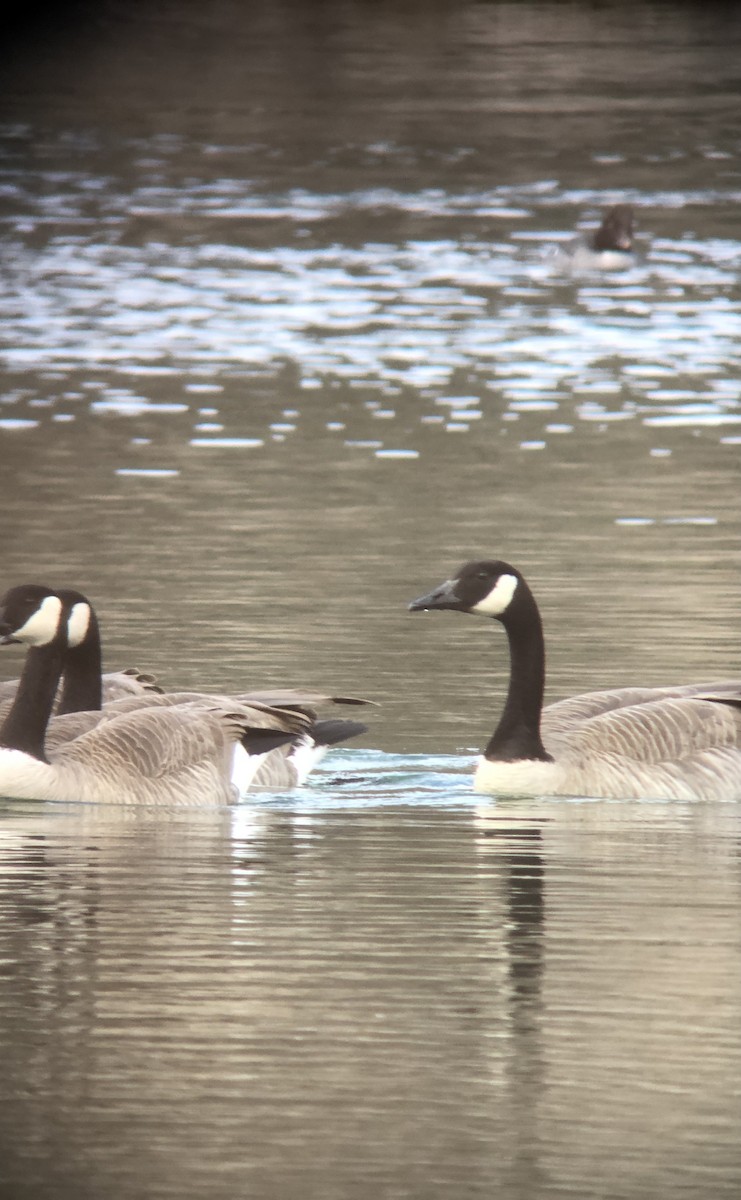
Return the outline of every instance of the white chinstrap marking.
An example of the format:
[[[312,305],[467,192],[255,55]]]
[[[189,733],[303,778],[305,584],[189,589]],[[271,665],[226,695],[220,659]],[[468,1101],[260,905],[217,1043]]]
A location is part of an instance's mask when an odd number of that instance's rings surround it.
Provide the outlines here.
[[[501,574],[492,589],[483,599],[472,606],[470,611],[483,615],[495,617],[501,615],[507,608],[511,602],[519,581],[517,576],[510,574]]]
[[[62,611],[62,602],[57,596],[48,596],[43,599],[39,606],[23,625],[12,633],[13,638],[32,646],[42,646],[51,642],[58,632]]]
[[[74,648],[78,646],[84,641],[90,627],[91,615],[90,605],[82,602],[76,602],[70,612],[67,624],[67,638],[69,647]]]

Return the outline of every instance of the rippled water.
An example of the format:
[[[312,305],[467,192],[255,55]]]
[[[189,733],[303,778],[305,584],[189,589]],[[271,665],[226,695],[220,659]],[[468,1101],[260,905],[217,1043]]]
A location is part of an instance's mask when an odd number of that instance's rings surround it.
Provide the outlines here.
[[[298,406],[249,432],[281,441],[295,431],[295,419],[328,378],[376,391],[386,399],[364,400],[379,425],[367,448],[417,451],[415,431],[398,425],[405,388],[414,388],[425,409],[414,420],[465,433],[496,404],[496,423],[529,415],[541,438],[519,441],[534,448],[573,431],[573,422],[635,421],[650,429],[711,426],[721,439],[738,425],[741,384],[727,372],[737,353],[741,253],[737,239],[712,236],[718,213],[739,206],[739,184],[698,196],[594,189],[572,193],[552,179],[516,188],[506,184],[475,195],[427,191],[414,195],[387,190],[327,195],[298,190],[276,198],[253,192],[256,183],[226,178],[167,183],[169,157],[186,151],[178,139],[165,156],[152,145],[153,161],[138,162],[146,147],[123,145],[134,185],[120,192],[84,168],[99,148],[84,146],[78,171],[41,170],[42,195],[30,193],[25,155],[15,169],[10,155],[5,196],[11,229],[1,301],[7,370],[20,374],[31,364],[74,378],[80,370],[128,375],[112,388],[110,379],[87,378],[84,391],[54,397],[52,420],[73,421],[82,404],[96,413],[137,417],[186,413],[195,418],[190,445],[252,444],[225,425],[219,402],[230,377],[272,375],[286,359],[297,369]],[[619,277],[574,277],[551,251],[574,216],[591,215],[621,196],[634,200],[647,231],[645,256]],[[42,421],[28,407],[39,399],[24,388],[5,397],[5,422]],[[340,448],[357,445],[352,422],[326,421]],[[667,208],[687,211],[687,227],[663,237]],[[273,244],[242,244],[267,219]],[[149,393],[160,380],[169,380],[170,401]],[[182,370],[210,381],[183,389]],[[52,163],[68,149],[57,142],[44,147]],[[358,236],[377,236],[356,246]]]
[[[125,6],[109,1],[18,31],[4,65],[0,134],[0,432],[4,587],[27,578],[78,585],[97,602],[108,663],[155,669],[167,686],[245,687],[295,683],[373,698],[365,738],[329,757],[303,790],[258,795],[226,812],[139,812],[4,802],[0,809],[0,1177],[11,1200],[233,1197],[594,1197],[736,1197],[739,1187],[738,815],[736,807],[577,801],[479,804],[469,790],[473,757],[491,731],[507,677],[503,638],[486,623],[407,615],[406,604],[471,555],[504,556],[525,570],[544,611],[550,698],[605,685],[727,677],[738,671],[738,445],[741,441],[738,18],[730,9],[432,2],[422,7],[295,3]],[[558,251],[617,200],[636,207],[639,255],[627,270],[607,274],[566,272]],[[21,656],[3,648],[2,675],[17,674]]]
[[[220,813],[110,812],[63,806],[43,811],[23,804],[3,811],[0,898],[7,976],[0,1005],[6,1102],[0,1110],[6,1177],[12,1196],[433,1195],[610,1195],[733,1196],[737,1189],[738,1056],[738,811],[732,806],[549,803],[475,807],[443,761],[385,763],[362,758],[374,781],[348,795],[325,783],[292,800],[274,798]]]

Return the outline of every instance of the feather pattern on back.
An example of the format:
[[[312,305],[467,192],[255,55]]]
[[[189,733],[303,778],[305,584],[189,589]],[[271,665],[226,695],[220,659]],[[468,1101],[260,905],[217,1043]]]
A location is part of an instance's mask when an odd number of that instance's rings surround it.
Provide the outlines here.
[[[52,757],[53,784],[47,798],[128,804],[214,805],[230,803],[236,796],[230,781],[230,763],[234,745],[252,724],[251,710],[235,711],[234,705],[206,709],[202,704],[184,704],[179,706],[140,710],[110,718],[56,749]]]

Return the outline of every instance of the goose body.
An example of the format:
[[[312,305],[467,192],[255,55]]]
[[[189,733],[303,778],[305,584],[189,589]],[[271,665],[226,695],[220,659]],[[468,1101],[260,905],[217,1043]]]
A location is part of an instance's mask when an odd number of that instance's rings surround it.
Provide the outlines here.
[[[319,720],[305,697],[312,696],[314,704],[318,693],[293,692],[291,702],[274,703],[269,697],[290,694],[285,690],[279,693],[265,692],[232,696],[193,692],[151,693],[126,697],[105,704],[101,709],[60,714],[50,720],[46,738],[46,749],[58,759],[68,744],[95,729],[104,729],[111,720],[152,711],[181,710],[193,705],[220,708],[227,712],[249,710],[251,730],[264,723],[266,728],[273,728],[277,720],[295,735],[258,755],[253,747],[247,752],[239,741],[234,748],[231,770],[232,782],[239,793],[258,788],[278,789],[300,785],[332,746],[364,732],[367,727],[363,723],[346,720]],[[321,696],[321,700],[333,698]]]
[[[20,641],[28,646],[26,660],[11,708],[0,727],[0,794],[18,798],[148,804],[225,804],[236,797],[232,774],[236,748],[252,763],[253,773],[267,752],[301,734],[307,720],[300,714],[272,710],[267,706],[240,705],[232,699],[194,700],[125,711],[128,701],[118,702],[122,709],[90,723],[87,730],[60,742],[47,754],[43,742],[67,653],[67,612],[58,594],[37,585],[23,585],[8,592],[0,604],[0,641]]]
[[[261,749],[249,756],[243,751],[242,740],[252,733],[252,714],[214,705],[211,710],[199,704],[164,711],[160,710],[131,713],[106,722],[56,748],[47,763],[16,750],[0,750],[0,793],[18,798],[124,804],[185,805],[222,805],[234,802],[238,793],[233,780],[233,758],[237,748],[254,761],[253,771],[266,752]]]
[[[100,629],[96,612],[87,597],[73,589],[58,589],[55,594],[62,600],[67,616],[67,651],[57,713],[49,722],[45,746],[57,754],[66,743],[88,732],[106,719],[150,708],[170,708],[193,703],[220,706],[231,711],[246,707],[252,714],[252,728],[282,720],[296,735],[258,757],[250,742],[246,749],[238,741],[232,754],[232,782],[239,793],[252,788],[284,788],[300,785],[332,746],[365,732],[368,726],[352,720],[317,720],[316,706],[327,703],[353,705],[368,703],[358,698],[331,696],[315,691],[282,688],[229,696],[195,692],[162,693],[153,678],[133,671],[103,677]]]
[[[350,705],[367,704],[359,698],[331,696],[319,692],[285,688],[242,693],[235,696],[213,696],[209,693],[185,692],[169,693],[162,699],[138,687],[127,706],[127,712],[139,707],[168,706],[197,702],[218,702],[230,706],[238,705],[287,713],[287,720],[303,721],[299,736],[267,753],[258,761],[253,753],[243,754],[238,744],[233,757],[233,783],[241,793],[251,788],[287,788],[302,784],[310,772],[323,758],[330,747],[365,732],[368,727],[358,721],[344,720],[318,721],[316,706],[327,703]],[[60,715],[69,714],[63,730],[66,738],[74,727],[70,715],[81,711],[101,709],[101,670],[102,654],[99,622],[92,605],[82,593],[68,589],[57,592],[68,608],[68,641],[71,648],[66,659],[63,690],[59,708]],[[51,739],[62,737],[62,727],[57,717],[50,727]],[[91,719],[88,713],[84,718],[86,729]]]
[[[449,609],[488,617],[502,622],[508,637],[511,667],[508,691],[502,716],[477,766],[473,787],[479,792],[518,795],[587,795],[596,797],[701,800],[741,799],[741,682],[731,681],[658,688],[631,687],[584,694],[544,707],[545,651],[541,619],[533,594],[521,573],[506,562],[488,560],[466,563],[453,578],[411,604],[409,610]]]

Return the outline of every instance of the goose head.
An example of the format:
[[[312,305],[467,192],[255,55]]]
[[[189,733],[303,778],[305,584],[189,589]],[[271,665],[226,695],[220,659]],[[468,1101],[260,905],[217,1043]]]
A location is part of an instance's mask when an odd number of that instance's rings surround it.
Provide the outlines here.
[[[21,643],[34,647],[49,645],[57,640],[66,638],[66,626],[63,602],[53,589],[37,584],[24,584],[11,588],[0,600],[0,644]]]
[[[628,204],[618,204],[611,208],[606,214],[600,226],[595,233],[592,242],[592,248],[596,251],[615,251],[630,252],[633,247],[633,232],[634,214],[632,206]]]
[[[446,581],[429,593],[411,602],[408,607],[411,612],[444,609],[491,617],[506,624],[507,618],[516,608],[518,600],[527,587],[520,572],[509,564],[500,560],[478,560],[465,563],[452,578]]]

